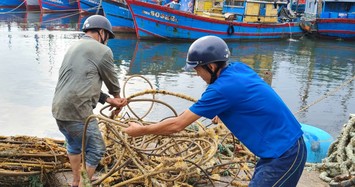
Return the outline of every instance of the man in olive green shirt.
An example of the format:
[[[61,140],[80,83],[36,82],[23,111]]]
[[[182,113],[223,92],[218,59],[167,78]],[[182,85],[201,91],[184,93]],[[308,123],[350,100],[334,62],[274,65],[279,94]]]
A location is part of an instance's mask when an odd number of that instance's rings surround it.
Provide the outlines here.
[[[99,102],[103,104],[106,102],[118,109],[126,105],[128,101],[124,98],[120,98],[120,88],[117,74],[115,71],[113,61],[113,54],[110,48],[106,46],[108,39],[114,38],[110,22],[104,17],[100,15],[94,15],[87,18],[83,25],[83,30],[85,34],[79,41],[70,47],[64,57],[59,73],[59,77],[54,96],[52,106],[52,113],[57,122],[59,129],[65,137],[67,142],[67,151],[73,173],[73,177],[72,186],[80,186],[81,152],[85,151],[86,166],[89,178],[92,178],[96,168],[105,152],[105,145],[101,134],[99,130],[97,120],[90,121],[86,134],[86,146],[85,150],[81,148],[83,132],[86,118],[93,114],[93,110]],[[105,84],[113,98],[101,91],[102,82]]]

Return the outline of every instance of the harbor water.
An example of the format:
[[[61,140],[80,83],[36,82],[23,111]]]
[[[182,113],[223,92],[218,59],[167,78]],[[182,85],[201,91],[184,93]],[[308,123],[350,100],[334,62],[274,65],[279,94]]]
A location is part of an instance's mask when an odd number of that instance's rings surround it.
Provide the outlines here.
[[[0,14],[0,54],[1,58],[0,77],[0,135],[6,136],[25,135],[63,139],[51,114],[51,104],[61,62],[66,51],[83,33],[79,30],[86,17],[75,13],[61,13],[43,14],[35,12],[12,13]],[[326,131],[334,137],[338,136],[343,126],[348,120],[350,113],[355,113],[355,80],[351,81],[355,75],[355,43],[336,40],[323,40],[304,37],[298,40],[294,39],[279,41],[237,42],[228,42],[231,52],[231,62],[240,61],[249,65],[275,89],[301,123],[308,124]],[[156,89],[173,91],[198,98],[206,87],[206,83],[193,72],[185,72],[181,69],[185,63],[187,51],[191,41],[177,43],[165,41],[138,41],[134,34],[117,34],[117,38],[109,41],[109,45],[114,53],[115,65],[122,86],[129,76],[138,74],[147,78]],[[146,84],[139,79],[133,79],[128,86],[132,92],[147,88]],[[190,103],[174,103],[180,113],[188,107]],[[96,114],[104,106],[99,104],[95,110]]]

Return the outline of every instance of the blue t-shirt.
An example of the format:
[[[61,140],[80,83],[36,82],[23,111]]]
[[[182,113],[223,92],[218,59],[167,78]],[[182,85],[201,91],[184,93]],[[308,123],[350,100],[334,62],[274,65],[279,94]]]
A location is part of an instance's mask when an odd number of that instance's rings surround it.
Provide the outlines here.
[[[303,132],[299,123],[291,112],[282,100],[272,88],[265,82],[249,67],[242,63],[236,62],[230,64],[222,70],[220,75],[214,83],[209,85],[198,101],[190,107],[190,110],[197,115],[211,118],[218,116],[232,133],[251,151],[257,156],[263,158],[276,158],[280,156],[287,150],[302,136]]]

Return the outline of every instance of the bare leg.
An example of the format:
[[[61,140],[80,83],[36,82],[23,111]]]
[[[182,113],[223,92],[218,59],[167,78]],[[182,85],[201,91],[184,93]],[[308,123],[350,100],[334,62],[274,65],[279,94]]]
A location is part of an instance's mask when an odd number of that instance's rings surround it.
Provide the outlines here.
[[[91,181],[92,179],[92,178],[95,172],[96,168],[97,167],[93,167],[86,165],[86,169],[88,174],[88,177]]]
[[[81,160],[81,154],[76,155],[72,155],[68,154],[69,159],[71,166],[73,174],[73,177],[72,186],[78,186],[80,181],[80,176]]]
[[[84,178],[82,178],[81,176],[80,181],[79,187],[82,187],[83,186],[85,182],[89,182],[91,183],[90,181],[92,180],[92,176],[94,175],[96,168],[96,167],[87,166],[86,164],[87,179],[84,175]]]

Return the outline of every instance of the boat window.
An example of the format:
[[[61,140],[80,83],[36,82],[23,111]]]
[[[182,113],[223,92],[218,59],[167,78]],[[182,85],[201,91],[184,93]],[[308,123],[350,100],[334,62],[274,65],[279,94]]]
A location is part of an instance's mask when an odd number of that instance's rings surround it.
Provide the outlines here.
[[[225,0],[225,5],[236,6],[244,6],[244,0]]]
[[[332,3],[334,2],[328,2],[330,3],[326,3],[325,6],[324,11],[327,12],[348,12],[351,6],[351,3],[343,2],[338,2]]]
[[[266,5],[263,3],[261,3],[260,6],[259,15],[261,16],[265,16],[266,10]]]

